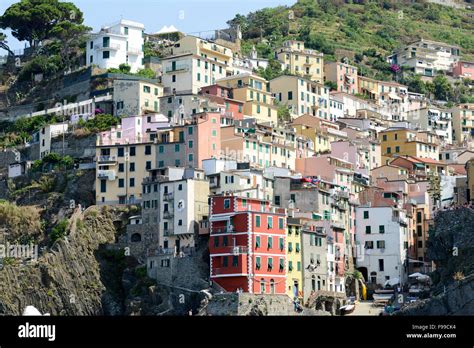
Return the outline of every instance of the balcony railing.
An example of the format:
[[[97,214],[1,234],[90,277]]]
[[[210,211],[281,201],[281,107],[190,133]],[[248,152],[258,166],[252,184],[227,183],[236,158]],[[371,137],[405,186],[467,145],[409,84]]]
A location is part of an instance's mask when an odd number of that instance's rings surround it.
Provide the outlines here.
[[[172,219],[174,215],[173,212],[169,211],[165,211],[163,214],[163,217],[166,219]]]
[[[97,50],[120,50],[121,47],[120,44],[117,44],[111,43],[105,46],[103,45],[96,45],[93,47]]]
[[[116,163],[117,161],[117,157],[115,156],[111,156],[108,155],[104,156],[98,156],[97,158],[97,162],[100,163]]]
[[[163,201],[173,201],[174,199],[174,194],[172,193],[167,193],[163,195]]]
[[[172,228],[167,228],[163,230],[164,237],[165,236],[173,236],[174,234],[174,229]]]
[[[115,180],[116,176],[116,172],[113,170],[98,170],[97,173],[98,178],[100,179],[104,179]]]
[[[134,47],[130,47],[127,49],[127,53],[134,55],[140,55],[142,52],[143,51],[139,48]]]
[[[178,64],[174,66],[169,66],[165,68],[165,72],[168,73],[173,72],[188,71],[189,69],[189,65],[187,64]]]

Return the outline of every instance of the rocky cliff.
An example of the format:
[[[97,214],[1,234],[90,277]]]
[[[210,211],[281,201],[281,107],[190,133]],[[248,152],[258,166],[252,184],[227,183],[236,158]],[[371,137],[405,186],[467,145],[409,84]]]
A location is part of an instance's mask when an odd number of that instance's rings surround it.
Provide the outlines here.
[[[101,279],[100,264],[96,256],[99,246],[114,242],[115,236],[115,228],[113,222],[112,214],[104,210],[100,212],[97,208],[87,209],[84,215],[77,212],[71,217],[69,232],[66,238],[58,241],[53,245],[50,251],[40,255],[37,261],[17,262],[6,264],[0,272],[0,313],[7,315],[19,315],[27,305],[33,305],[42,312],[47,312],[53,315],[98,315],[103,314],[102,301],[106,289]]]

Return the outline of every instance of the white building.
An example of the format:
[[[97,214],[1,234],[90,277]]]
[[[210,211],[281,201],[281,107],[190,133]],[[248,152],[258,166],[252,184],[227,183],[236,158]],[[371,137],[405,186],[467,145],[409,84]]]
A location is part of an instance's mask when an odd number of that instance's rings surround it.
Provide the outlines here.
[[[366,280],[370,283],[375,283],[383,286],[387,280],[398,278],[402,284],[406,282],[407,276],[405,269],[405,263],[407,259],[408,238],[407,219],[404,212],[396,208],[387,206],[367,207],[362,206],[356,209],[356,245],[357,253],[356,266],[361,272],[367,276]]]
[[[188,93],[197,94],[201,87],[212,85],[218,80],[232,74],[233,56],[232,50],[221,45],[192,36],[186,36],[176,43],[172,49],[172,55],[162,59],[163,74],[162,79],[162,83],[165,88],[165,94],[182,93]]]
[[[40,152],[40,158],[42,158],[49,154],[51,150],[51,140],[56,137],[60,136],[68,131],[68,122],[63,122],[65,123],[52,124],[44,126],[39,132]]]
[[[140,23],[122,19],[118,22],[108,26],[104,26],[98,33],[91,34],[87,43],[86,58],[87,62],[87,66],[95,65],[102,69],[117,68],[122,64],[128,64],[131,68],[131,72],[136,72],[144,67],[143,63],[144,55],[144,25]]]
[[[420,74],[429,77],[433,77],[437,71],[451,71],[454,64],[460,59],[460,50],[459,46],[450,45],[445,43],[421,39],[413,42],[395,51],[392,55],[387,58],[387,61],[392,64],[396,64],[400,66],[409,66],[416,74]]]
[[[423,130],[427,130],[435,133],[447,144],[453,144],[453,138],[452,113],[448,111],[434,107],[425,107],[418,110],[409,111],[407,114],[407,120],[416,128]]]
[[[143,181],[142,215],[144,224],[158,224],[159,236],[159,246],[165,249],[174,248],[179,251],[181,247],[194,247],[194,236],[200,222],[208,219],[208,211],[209,183],[205,178],[204,172],[200,170],[177,167],[171,167],[150,171],[150,176]]]
[[[341,98],[336,95],[331,94],[329,97],[329,111],[330,121],[336,122],[339,118],[343,118],[344,116],[344,105],[343,98]]]

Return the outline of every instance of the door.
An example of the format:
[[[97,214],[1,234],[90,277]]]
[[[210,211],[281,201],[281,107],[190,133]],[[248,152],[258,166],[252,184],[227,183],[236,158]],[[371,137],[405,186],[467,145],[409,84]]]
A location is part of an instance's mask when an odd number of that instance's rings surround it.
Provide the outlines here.
[[[180,239],[176,239],[175,244],[176,252],[179,252],[180,250]]]

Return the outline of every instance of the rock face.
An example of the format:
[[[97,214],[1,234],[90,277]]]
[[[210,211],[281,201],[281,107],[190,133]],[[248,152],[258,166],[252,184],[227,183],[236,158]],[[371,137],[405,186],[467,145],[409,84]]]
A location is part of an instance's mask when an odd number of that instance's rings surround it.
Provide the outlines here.
[[[431,275],[434,285],[432,289],[430,298],[410,304],[404,307],[393,315],[472,315],[474,309],[474,211],[468,208],[460,208],[453,210],[440,212],[436,215],[434,228],[430,232],[428,243],[428,257],[436,264],[436,269]]]
[[[303,312],[299,313],[295,312],[292,300],[286,295],[264,295],[244,293],[227,293],[223,294],[217,294],[213,296],[211,300],[204,304],[199,315],[220,316],[284,316],[307,315],[330,315],[328,312],[318,311],[305,308]]]
[[[474,276],[447,287],[445,293],[414,303],[403,308],[394,314],[397,315],[424,316],[464,315],[472,315],[474,312]]]
[[[40,256],[37,262],[6,265],[0,271],[0,314],[9,315],[19,315],[27,305],[33,305],[43,313],[51,313],[51,315],[103,315],[102,300],[106,289],[101,280],[99,262],[96,258],[96,253],[100,245],[114,242],[115,236],[115,229],[111,214],[106,211],[99,212],[97,208],[93,207],[85,212],[84,217],[79,213],[74,214],[71,219],[70,232],[65,240],[60,240],[53,246],[51,251]]]

